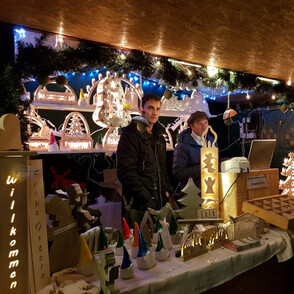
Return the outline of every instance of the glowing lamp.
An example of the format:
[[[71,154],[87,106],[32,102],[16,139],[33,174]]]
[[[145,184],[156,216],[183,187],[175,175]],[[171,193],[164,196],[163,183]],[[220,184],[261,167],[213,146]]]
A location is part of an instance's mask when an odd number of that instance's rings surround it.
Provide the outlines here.
[[[227,125],[231,125],[232,123],[232,119],[230,118],[238,114],[237,113],[235,110],[234,110],[230,108],[228,109],[224,112],[223,117],[224,123]]]
[[[207,208],[214,208],[218,210],[218,201],[219,203],[218,194],[218,149],[215,145],[217,139],[217,135],[214,131],[210,125],[202,135],[202,141],[204,142],[204,146],[201,149],[201,196],[204,201],[202,204],[202,208],[206,209]],[[209,141],[204,139],[209,129],[210,129],[214,136],[214,140],[212,143]]]

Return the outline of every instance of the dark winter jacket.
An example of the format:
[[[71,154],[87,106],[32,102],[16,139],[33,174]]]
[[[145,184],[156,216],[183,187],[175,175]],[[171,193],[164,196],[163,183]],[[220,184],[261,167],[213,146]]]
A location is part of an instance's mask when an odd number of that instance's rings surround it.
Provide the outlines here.
[[[189,178],[192,178],[196,186],[201,190],[201,174],[200,167],[201,169],[200,154],[200,150],[202,146],[197,143],[191,135],[191,128],[187,128],[179,134],[178,139],[178,143],[174,151],[173,160],[173,164],[172,168],[175,179],[180,182],[177,192],[179,192],[186,184]],[[213,143],[214,138],[208,134],[208,140]]]
[[[164,206],[167,200],[165,192],[171,190],[166,170],[166,143],[162,134],[165,132],[165,128],[158,122],[154,124],[152,130],[153,134],[149,134],[146,130],[139,132],[137,128],[137,123],[133,122],[128,127],[122,128],[122,133],[118,144],[117,155],[117,168],[118,178],[123,186],[123,194],[129,202],[133,199],[132,208],[144,211],[147,207],[151,207],[155,209],[159,209]]]

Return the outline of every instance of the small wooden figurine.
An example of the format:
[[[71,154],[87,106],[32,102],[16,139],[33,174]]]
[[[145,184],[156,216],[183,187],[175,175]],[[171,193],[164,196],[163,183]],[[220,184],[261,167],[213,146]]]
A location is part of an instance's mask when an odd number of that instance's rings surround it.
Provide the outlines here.
[[[115,249],[115,254],[118,256],[123,256],[124,252],[123,248],[125,243],[123,239],[123,236],[121,230],[118,230],[118,239]]]
[[[203,237],[201,234],[195,231],[192,231],[185,239],[182,245],[181,256],[183,258],[183,262],[197,256],[205,253],[208,251]]]
[[[132,245],[131,254],[133,258],[137,258],[138,253],[139,249],[139,227],[137,222],[135,222],[134,225],[134,240]]]
[[[79,184],[76,183],[71,185],[65,188],[67,192],[70,197],[70,203],[74,205],[75,205],[73,212],[74,217],[77,219],[78,225],[84,232],[92,227],[90,225],[94,224],[98,219],[98,217],[95,217],[90,214],[88,210],[83,209],[83,208],[87,203],[87,197],[89,193],[87,192],[83,192]]]
[[[189,179],[186,185],[181,191],[187,195],[184,196],[180,199],[177,201],[184,205],[184,207],[183,208],[178,210],[174,210],[175,215],[178,217],[186,219],[193,218],[197,218],[198,213],[196,212],[201,208],[201,204],[204,200],[199,196],[200,190],[194,183],[192,178],[189,178]]]
[[[165,249],[172,249],[172,244],[171,237],[169,231],[169,224],[166,220],[166,218],[165,217],[163,221],[160,220],[160,222],[162,226],[162,231],[160,233],[164,246]]]
[[[128,248],[129,250],[132,246],[134,238],[132,234],[125,218],[123,216],[122,220],[123,224],[123,238],[125,242],[127,250]]]
[[[119,268],[119,266],[114,266],[115,262],[114,250],[110,249],[106,249],[94,255],[94,259],[97,267],[99,279],[100,279],[100,287],[102,290],[104,294],[108,294],[119,293],[119,289],[115,288],[114,280],[118,278]]]
[[[121,279],[130,279],[134,277],[134,271],[133,266],[128,253],[128,252],[124,245],[123,248],[123,259],[120,271],[120,275]]]
[[[161,234],[158,235],[158,240],[157,247],[155,252],[155,256],[156,260],[161,261],[162,261],[166,260],[169,256],[169,250],[167,250],[164,246],[163,239],[162,241]]]
[[[155,258],[154,254],[152,252],[148,247],[146,241],[145,241],[142,233],[140,229],[139,231],[139,250],[137,260],[137,264],[138,268],[144,270],[152,268],[154,266]]]

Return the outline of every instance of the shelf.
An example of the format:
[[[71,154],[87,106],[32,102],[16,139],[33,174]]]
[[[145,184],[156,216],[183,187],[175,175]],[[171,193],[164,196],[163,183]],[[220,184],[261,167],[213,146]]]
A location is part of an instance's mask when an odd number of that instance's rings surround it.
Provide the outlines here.
[[[56,104],[54,104],[46,103],[48,104],[43,103],[33,102],[29,105],[35,109],[53,110],[64,111],[69,111],[88,112],[92,112],[95,110],[96,106],[94,105],[90,105],[86,107],[84,107],[77,105]]]
[[[94,150],[76,151],[56,151],[52,152],[46,151],[37,151],[37,154],[40,155],[49,155],[66,154],[78,154],[95,153],[114,153],[118,150],[114,149],[116,150]]]
[[[86,107],[79,106],[77,105],[73,105],[44,103],[34,102],[34,100],[31,104],[31,107],[35,109],[51,110],[64,111],[69,111],[88,112],[92,112],[95,110],[96,106],[94,105],[90,105]],[[160,116],[179,117],[187,116],[191,115],[192,112],[188,111],[178,111],[166,110],[162,110],[161,109]],[[132,115],[133,114],[140,115],[139,110],[130,111]]]

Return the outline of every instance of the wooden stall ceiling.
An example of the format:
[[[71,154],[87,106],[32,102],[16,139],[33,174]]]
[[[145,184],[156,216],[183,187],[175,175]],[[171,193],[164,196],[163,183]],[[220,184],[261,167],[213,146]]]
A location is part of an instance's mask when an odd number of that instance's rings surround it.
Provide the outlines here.
[[[77,38],[84,39],[130,49],[136,49],[159,55],[167,56],[203,65],[208,65],[235,70],[245,71],[266,77],[294,81],[294,69],[293,65],[294,51],[294,8],[293,1],[279,0],[274,1],[262,0],[225,0],[221,1],[169,0],[162,1],[144,0],[73,0],[69,1],[55,0],[0,0],[0,21],[19,25],[48,32],[58,33]]]

